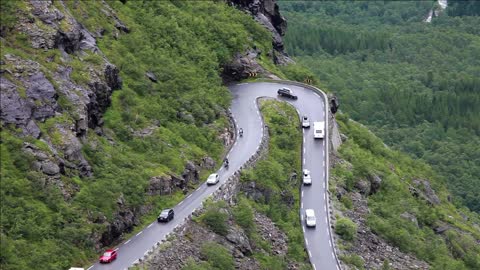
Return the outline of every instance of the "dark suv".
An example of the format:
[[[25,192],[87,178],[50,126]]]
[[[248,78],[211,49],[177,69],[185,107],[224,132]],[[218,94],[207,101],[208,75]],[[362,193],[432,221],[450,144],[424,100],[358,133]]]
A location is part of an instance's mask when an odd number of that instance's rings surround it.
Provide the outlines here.
[[[283,88],[282,88],[277,91],[278,95],[290,98],[296,100],[298,98],[293,92],[291,89],[285,87]]]
[[[174,217],[174,213],[173,209],[164,209],[160,214],[157,219],[158,222],[167,222],[173,219]]]

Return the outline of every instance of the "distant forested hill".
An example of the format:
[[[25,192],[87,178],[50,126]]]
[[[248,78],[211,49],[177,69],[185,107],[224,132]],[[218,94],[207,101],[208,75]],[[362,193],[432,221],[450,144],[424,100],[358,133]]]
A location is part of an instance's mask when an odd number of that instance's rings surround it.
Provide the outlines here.
[[[480,212],[480,29],[480,17],[467,15],[479,15],[478,1],[449,1],[448,9],[430,23],[422,22],[436,3],[431,1],[414,2],[410,1],[400,2],[288,2],[280,2],[283,13],[290,23],[286,39],[287,50],[298,61],[311,69],[324,87],[339,95],[342,110],[353,118],[367,125],[389,145],[396,149],[406,151],[414,157],[425,160],[444,177],[456,200],[475,211]]]

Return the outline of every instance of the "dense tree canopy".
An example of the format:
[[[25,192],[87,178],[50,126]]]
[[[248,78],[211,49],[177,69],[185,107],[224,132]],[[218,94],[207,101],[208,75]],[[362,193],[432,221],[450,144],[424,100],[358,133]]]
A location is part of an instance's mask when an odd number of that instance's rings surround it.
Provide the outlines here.
[[[410,1],[380,2],[369,1],[327,2],[287,2],[280,2],[284,13],[289,21],[286,43],[287,51],[314,72],[322,85],[339,96],[343,111],[348,113],[352,118],[366,124],[389,145],[408,152],[413,156],[425,160],[441,173],[458,200],[473,210],[480,212],[480,29],[480,18],[471,16],[451,17],[451,13],[458,15],[472,15],[479,3],[474,1],[449,1],[450,7],[431,23],[422,22],[436,3],[427,1],[414,2]]]

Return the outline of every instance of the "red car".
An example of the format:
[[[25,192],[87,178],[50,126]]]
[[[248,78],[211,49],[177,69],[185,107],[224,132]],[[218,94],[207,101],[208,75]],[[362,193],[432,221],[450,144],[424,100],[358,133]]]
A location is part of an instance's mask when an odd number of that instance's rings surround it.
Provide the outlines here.
[[[100,257],[100,263],[109,263],[116,259],[117,257],[117,252],[114,250],[106,250],[104,254]]]

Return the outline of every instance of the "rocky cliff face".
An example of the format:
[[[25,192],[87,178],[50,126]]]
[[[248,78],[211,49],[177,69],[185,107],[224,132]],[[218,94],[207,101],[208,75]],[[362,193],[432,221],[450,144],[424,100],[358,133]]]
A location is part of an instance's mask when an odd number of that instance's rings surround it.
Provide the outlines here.
[[[229,4],[234,6],[251,14],[255,20],[269,30],[272,34],[272,43],[274,50],[273,54],[274,62],[277,64],[286,64],[291,62],[284,50],[283,37],[285,35],[287,27],[287,20],[280,14],[279,7],[275,0],[226,0]]]
[[[7,53],[2,55],[0,84],[2,89],[1,96],[1,116],[2,126],[18,128],[18,135],[25,137],[30,136],[46,143],[49,149],[42,149],[26,143],[23,150],[35,157],[33,168],[43,173],[46,185],[53,184],[58,186],[67,200],[79,189],[73,185],[69,187],[60,181],[61,175],[89,177],[94,173],[81,152],[82,145],[89,128],[101,134],[102,115],[110,104],[110,97],[113,91],[121,88],[122,84],[117,67],[109,62],[97,46],[94,35],[88,31],[70,14],[61,0],[55,6],[52,1],[40,1],[32,0],[26,3],[28,11],[18,11],[18,23],[13,31],[23,34],[25,41],[24,46],[34,49],[41,49],[50,55],[46,58],[36,57],[26,58],[25,56]],[[79,71],[73,67],[71,62],[88,57],[97,59],[95,64],[83,62],[84,78],[81,82],[72,78],[72,73]],[[7,34],[2,39],[2,47],[11,43]],[[63,119],[63,121],[50,120],[52,119]]]
[[[59,189],[65,201],[69,202],[81,188],[73,181],[65,180],[74,177],[78,177],[83,180],[94,179],[95,173],[82,151],[84,145],[93,143],[86,137],[90,132],[105,137],[103,127],[103,115],[110,105],[112,92],[122,89],[122,81],[119,75],[119,69],[109,61],[97,45],[97,39],[102,37],[104,30],[100,29],[94,33],[87,30],[70,12],[70,3],[74,9],[76,4],[62,1],[32,0],[24,2],[26,6],[17,10],[18,23],[11,29],[1,31],[2,54],[0,76],[1,126],[24,140],[22,151],[32,158],[31,168],[44,188],[53,186]],[[104,216],[89,217],[91,223],[103,225],[106,229],[103,233],[94,233],[91,237],[97,249],[110,245],[126,231],[130,231],[139,221],[139,216],[149,211],[149,206],[131,208],[120,195],[117,201],[117,208],[111,219]],[[169,194],[179,189],[187,191],[190,183],[198,183],[200,170],[215,167],[215,161],[206,157],[198,163],[188,161],[181,175],[158,176],[151,179],[147,194],[152,195]],[[110,33],[116,38],[131,31],[116,15],[114,11],[106,2],[102,2],[104,15],[111,21],[114,31]],[[14,48],[22,45],[22,50],[2,50],[6,47]],[[231,140],[229,130],[225,135],[228,144]],[[31,55],[20,52],[31,51]],[[106,138],[114,145],[112,138]],[[149,136],[147,131],[142,136]]]
[[[224,66],[223,78],[227,81],[236,81],[261,74],[271,78],[276,78],[262,67],[256,60],[262,53],[265,53],[272,58],[275,64],[280,65],[285,65],[294,62],[288,56],[284,50],[283,37],[286,33],[287,25],[286,19],[280,14],[279,7],[275,0],[225,0],[228,4],[248,13],[259,23],[272,33],[272,41],[273,51],[267,52],[262,52],[256,48],[251,48],[245,52],[239,52],[232,61]]]

